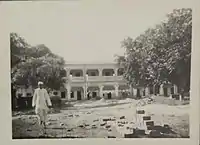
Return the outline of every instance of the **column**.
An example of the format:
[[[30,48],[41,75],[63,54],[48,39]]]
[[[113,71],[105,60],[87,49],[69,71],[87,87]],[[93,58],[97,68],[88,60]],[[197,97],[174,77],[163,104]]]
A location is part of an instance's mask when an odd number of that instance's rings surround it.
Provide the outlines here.
[[[70,100],[71,98],[71,88],[70,84],[67,84],[67,100]]]
[[[77,101],[77,91],[78,90],[74,91],[74,97]]]
[[[156,86],[154,83],[153,88],[153,95],[157,94],[156,93],[155,85]]]
[[[101,84],[99,87],[99,93],[101,98],[103,98],[103,86]]]
[[[119,85],[117,84],[115,84],[115,96],[118,97],[119,96],[118,89]]]
[[[115,76],[118,76],[118,68],[115,68],[114,71]]]
[[[66,72],[68,74],[66,74],[68,78],[70,75],[70,69],[66,69]]]
[[[167,91],[168,96],[171,96],[171,87],[169,87],[168,86]]]
[[[82,69],[83,73],[83,76],[85,79],[87,72],[86,68],[84,68]]]
[[[178,89],[176,85],[174,85],[174,94],[177,94],[178,93]]]
[[[146,87],[145,90],[145,94],[147,97],[150,93],[149,87]]]
[[[139,88],[141,87],[137,88],[139,89],[140,95],[141,96],[143,96],[143,88]]]
[[[133,88],[133,96],[137,96],[137,89],[135,88]]]
[[[179,101],[182,101],[182,95],[180,93],[179,97]]]
[[[99,73],[99,76],[102,76],[102,73],[103,69],[101,68],[98,69]]]
[[[132,85],[129,85],[129,87],[130,95],[133,96],[133,89]]]
[[[83,85],[84,93],[84,98],[82,99],[87,99],[87,85],[85,85],[84,87]]]
[[[163,96],[164,94],[164,89],[163,84],[160,85],[159,94]]]

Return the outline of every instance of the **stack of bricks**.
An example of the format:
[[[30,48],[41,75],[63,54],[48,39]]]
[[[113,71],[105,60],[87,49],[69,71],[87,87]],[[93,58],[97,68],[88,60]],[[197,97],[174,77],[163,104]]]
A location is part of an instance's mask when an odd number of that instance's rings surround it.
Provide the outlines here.
[[[154,121],[152,119],[151,121],[151,116],[146,115],[146,114],[145,110],[136,110],[136,122],[137,128],[141,130],[145,130],[145,133],[148,134],[149,134],[149,133],[152,129],[154,125]]]
[[[133,128],[131,133],[124,133],[124,137],[127,138],[132,138],[143,137],[147,135],[149,135],[152,130],[154,126],[154,122],[155,121],[151,120],[151,116],[148,116],[145,111],[146,110],[136,110],[136,114],[135,119],[134,130]]]
[[[138,136],[143,137],[150,135],[150,133],[154,128],[154,122],[151,117],[152,116],[147,115],[145,111],[146,110],[139,109],[141,110],[136,110],[135,117],[135,119],[134,124],[127,123],[126,125],[126,123],[121,126],[120,124],[120,127],[117,123],[115,124],[116,126],[117,131],[124,137],[127,138],[137,138]]]

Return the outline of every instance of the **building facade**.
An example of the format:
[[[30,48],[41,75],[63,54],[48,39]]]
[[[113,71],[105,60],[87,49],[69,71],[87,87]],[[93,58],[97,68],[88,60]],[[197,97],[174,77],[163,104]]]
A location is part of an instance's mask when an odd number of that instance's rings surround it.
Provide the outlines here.
[[[122,77],[123,73],[122,68],[120,68],[117,64],[113,63],[105,63],[103,64],[67,64],[65,69],[66,71],[66,77],[64,77],[66,84],[65,82],[65,87],[60,89],[60,95],[62,99],[71,100],[84,100],[93,98],[97,97],[109,99],[122,97],[124,93],[126,93],[130,94],[130,96],[134,97],[141,96],[145,96],[151,94],[157,94],[166,96],[170,96],[172,94],[176,94],[177,90],[176,86],[172,85],[168,85],[168,86],[165,85],[144,88],[145,87],[133,87],[129,85],[128,85],[127,81]]]
[[[106,98],[110,99],[115,97],[115,98],[120,96],[120,93],[125,92],[130,92],[130,88],[131,88],[123,78],[121,70],[118,66],[117,64],[108,63],[106,64],[67,64],[65,70],[66,70],[66,74],[65,81],[66,79],[65,87],[60,90],[61,94],[60,94],[62,99],[73,100],[81,100],[93,98],[97,97]]]

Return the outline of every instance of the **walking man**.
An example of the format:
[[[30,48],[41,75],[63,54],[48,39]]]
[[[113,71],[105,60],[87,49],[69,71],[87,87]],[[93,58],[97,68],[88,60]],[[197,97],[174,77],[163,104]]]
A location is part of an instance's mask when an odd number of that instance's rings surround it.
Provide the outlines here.
[[[38,114],[39,123],[42,127],[46,128],[46,124],[45,124],[47,119],[47,115],[49,110],[49,107],[53,105],[52,104],[49,96],[46,89],[43,88],[43,82],[38,82],[38,86],[37,90],[36,88],[33,96],[32,105],[34,108],[35,106],[35,112],[37,116]]]

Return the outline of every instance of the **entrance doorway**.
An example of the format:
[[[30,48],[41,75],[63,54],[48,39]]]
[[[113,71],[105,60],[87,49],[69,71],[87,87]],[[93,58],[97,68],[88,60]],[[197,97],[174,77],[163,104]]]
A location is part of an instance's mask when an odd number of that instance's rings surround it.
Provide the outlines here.
[[[137,94],[136,95],[139,100],[141,98],[140,89],[137,89]]]
[[[154,93],[153,86],[148,87],[150,88],[150,94],[152,95]]]
[[[65,98],[66,97],[66,93],[65,92],[61,92],[61,98]]]
[[[164,96],[167,97],[168,95],[167,88],[164,88]]]
[[[172,95],[175,94],[174,91],[174,87],[171,87],[171,93]]]
[[[94,99],[97,95],[97,92],[92,92],[92,96]]]
[[[154,88],[154,95],[156,95],[160,93],[159,90],[160,90],[160,86],[159,85],[155,85]]]
[[[81,96],[81,91],[77,91],[77,100],[81,100],[82,99]]]
[[[110,91],[108,94],[108,99],[111,99],[112,97],[112,95]]]

